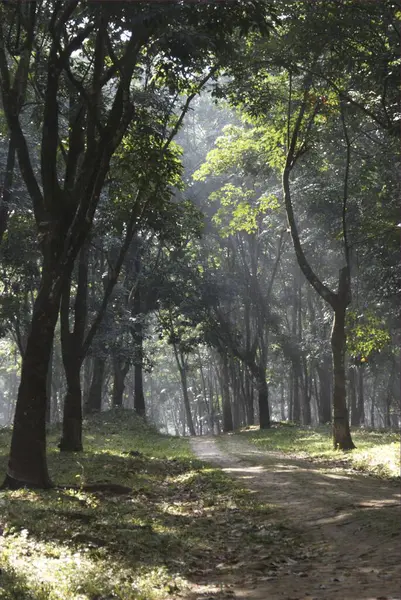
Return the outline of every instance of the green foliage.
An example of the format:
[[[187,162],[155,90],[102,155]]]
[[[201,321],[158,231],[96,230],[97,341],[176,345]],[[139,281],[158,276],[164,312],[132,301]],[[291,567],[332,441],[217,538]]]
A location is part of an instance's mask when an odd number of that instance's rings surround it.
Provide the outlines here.
[[[391,342],[390,332],[384,320],[371,310],[366,310],[361,314],[355,311],[347,311],[347,349],[351,357],[355,359],[358,358],[359,363],[368,361],[370,355],[374,352],[379,352],[386,348]]]
[[[241,231],[248,233],[255,233],[260,225],[261,218],[270,210],[277,210],[280,206],[277,198],[274,194],[262,195],[255,201],[255,190],[244,188],[228,183],[210,195],[210,201],[216,203],[219,207],[212,218],[213,223],[217,226],[220,234],[223,238]]]
[[[238,175],[256,175],[262,173],[269,174],[269,167],[276,168],[283,165],[285,157],[284,146],[285,134],[284,129],[272,126],[268,127],[266,125],[249,127],[245,124],[246,116],[243,112],[244,126],[227,125],[223,130],[223,135],[216,140],[214,149],[207,154],[205,163],[193,174],[194,180],[204,181],[207,175],[220,176],[233,171]]]

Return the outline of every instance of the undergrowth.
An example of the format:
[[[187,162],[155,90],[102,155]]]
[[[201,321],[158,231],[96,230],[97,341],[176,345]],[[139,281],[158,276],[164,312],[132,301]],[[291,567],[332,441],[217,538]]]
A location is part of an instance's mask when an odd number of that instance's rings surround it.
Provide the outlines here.
[[[333,449],[332,435],[330,426],[303,427],[285,423],[277,423],[267,430],[252,428],[242,431],[241,436],[262,450],[275,450],[294,455],[306,457],[330,463],[335,463],[388,479],[398,478],[400,474],[400,437],[398,433],[386,431],[371,430],[356,428],[352,430],[352,437],[356,446],[356,450],[345,452]]]
[[[67,485],[78,485],[78,489],[29,490],[5,491],[0,492],[0,600],[146,600],[183,597],[190,589],[220,599],[227,576],[234,584],[246,572],[249,581],[255,580],[275,564],[302,549],[293,531],[272,524],[273,508],[259,503],[235,481],[193,457],[188,440],[161,435],[130,412],[120,410],[99,415],[84,424],[84,453],[60,453],[56,447],[61,433],[55,428],[49,432],[48,454],[50,471],[55,483]],[[82,486],[97,482],[121,484],[130,488],[130,493],[115,495],[112,491],[86,492]],[[10,433],[4,430],[0,432],[1,468],[5,471]]]

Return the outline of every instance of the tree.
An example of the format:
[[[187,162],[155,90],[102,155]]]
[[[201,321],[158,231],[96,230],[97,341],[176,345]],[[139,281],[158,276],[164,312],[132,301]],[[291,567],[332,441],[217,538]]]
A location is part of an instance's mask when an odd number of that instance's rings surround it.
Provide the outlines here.
[[[351,254],[349,232],[350,181],[355,141],[353,136],[368,135],[366,124],[378,128],[392,136],[396,133],[397,114],[395,108],[396,86],[393,67],[398,63],[397,38],[398,29],[395,22],[391,2],[375,5],[368,3],[316,4],[284,3],[280,6],[279,25],[271,39],[267,41],[256,35],[244,49],[243,60],[230,67],[231,81],[223,92],[248,115],[248,121],[257,126],[266,125],[268,164],[282,169],[283,196],[297,260],[304,275],[317,292],[333,309],[334,321],[331,339],[334,377],[333,396],[334,419],[333,423],[334,445],[343,449],[354,448],[349,431],[345,389],[345,314],[351,300]],[[341,130],[344,172],[340,206],[344,257],[336,293],[319,278],[306,255],[299,233],[292,200],[290,177],[300,163],[304,169],[311,150],[324,147],[324,132],[333,132],[333,121],[337,130]],[[357,116],[365,123],[358,131]],[[372,27],[377,29],[377,35],[372,35]],[[374,101],[371,89],[377,90]]]
[[[72,0],[65,4],[55,1],[45,5],[33,2],[26,5],[28,14],[23,17],[17,4],[1,5],[2,25],[0,29],[0,68],[3,105],[11,138],[15,141],[20,170],[31,199],[43,257],[41,282],[34,306],[30,332],[23,361],[6,482],[10,486],[28,485],[46,487],[51,484],[47,470],[45,430],[47,371],[62,292],[71,273],[76,258],[89,232],[113,155],[121,142],[131,122],[137,118],[137,107],[143,97],[133,82],[151,87],[160,81],[174,89],[173,94],[196,87],[196,74],[203,71],[210,62],[210,52],[228,52],[228,42],[239,26],[249,27],[257,19],[266,22],[264,8],[254,5],[245,14],[239,2],[229,16],[223,6],[218,9],[229,25],[223,37],[216,26],[216,13],[211,14],[208,7],[191,9],[175,3],[161,11],[157,5],[146,7],[140,4],[100,3],[94,5]],[[18,37],[28,58],[23,76],[32,73],[41,103],[40,176],[36,175],[20,117],[18,71],[14,73],[9,60],[17,52],[9,45],[5,27],[19,18]],[[153,191],[147,189],[145,194],[150,197]]]

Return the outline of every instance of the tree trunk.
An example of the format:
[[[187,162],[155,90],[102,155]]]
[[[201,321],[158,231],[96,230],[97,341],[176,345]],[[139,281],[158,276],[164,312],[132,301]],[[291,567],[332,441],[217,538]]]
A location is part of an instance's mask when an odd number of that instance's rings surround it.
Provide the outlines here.
[[[269,404],[268,397],[268,385],[266,379],[266,374],[265,369],[261,369],[261,372],[259,376],[257,381],[258,395],[259,415],[260,429],[267,429],[271,427],[270,416]]]
[[[77,287],[74,304],[74,320],[73,331],[70,333],[70,311],[71,277],[67,282],[63,290],[60,309],[60,330],[62,357],[67,383],[67,392],[64,400],[63,417],[63,431],[59,446],[61,451],[67,451],[78,452],[83,450],[82,441],[82,396],[80,372],[84,356],[83,345],[87,315],[88,266],[89,254],[89,244],[85,242],[80,251],[79,257]]]
[[[72,354],[63,357],[64,366],[67,383],[67,392],[64,400],[63,423],[63,429],[59,447],[61,451],[65,451],[78,452],[83,450],[82,439],[82,397],[80,377],[81,361],[80,357]]]
[[[360,366],[358,369],[358,421],[358,425],[363,425],[365,420],[364,397],[364,367]]]
[[[311,403],[310,384],[308,371],[306,361],[306,360],[303,356],[303,370],[300,366],[300,377],[302,392],[301,416],[303,425],[311,425]]]
[[[350,402],[351,416],[351,426],[359,426],[359,419],[357,403],[357,397],[355,375],[356,370],[355,366],[351,366],[348,370],[349,386],[348,385]]]
[[[331,422],[331,381],[332,377],[330,361],[330,357],[325,357],[321,365],[317,365],[317,371],[319,379],[319,391],[318,412],[319,424],[325,424]]]
[[[300,423],[301,416],[300,393],[299,368],[293,361],[292,366],[292,377],[293,389],[292,402],[293,400],[292,409],[292,420],[296,423]]]
[[[48,472],[46,454],[46,419],[47,397],[46,391],[47,375],[55,329],[58,316],[61,293],[58,281],[55,285],[56,277],[48,273],[45,264],[43,268],[41,286],[34,307],[30,332],[28,336],[27,345],[22,364],[21,378],[15,412],[12,438],[6,478],[3,485],[11,488],[28,487],[48,488],[52,485]]]
[[[211,376],[209,379],[209,395],[210,401],[209,399],[210,405],[209,420],[209,424],[210,432],[213,436],[215,432],[215,419],[214,398],[214,391]]]
[[[280,385],[280,404],[281,420],[284,422],[286,418],[285,411],[285,403],[284,386],[284,382],[285,381],[281,380]]]
[[[122,365],[119,359],[115,358],[113,362],[113,381],[112,404],[113,408],[119,407],[123,407],[123,398],[125,386],[125,379],[127,375],[129,368],[129,362]]]
[[[385,404],[385,427],[390,428],[392,427],[394,422],[392,410],[392,406],[394,398],[394,391],[396,376],[396,370],[395,357],[392,357],[392,363],[390,375],[387,386]]]
[[[223,428],[223,432],[230,432],[234,430],[232,412],[230,399],[229,380],[229,375],[227,357],[222,355],[221,389],[222,387],[222,408]]]
[[[145,417],[146,413],[146,409],[144,392],[143,387],[143,368],[142,363],[134,365],[134,409],[137,414],[142,417]]]
[[[83,381],[82,388],[83,402],[83,406],[86,407],[88,402],[89,393],[91,385],[92,375],[92,370],[93,372],[92,366],[93,360],[91,356],[86,356],[83,365]]]
[[[293,409],[294,405],[293,399],[294,395],[294,377],[292,365],[289,370],[288,387],[289,392],[288,407],[288,420],[290,421],[294,421],[294,413]]]
[[[246,424],[250,426],[254,425],[255,421],[254,408],[254,398],[252,380],[251,376],[247,368],[244,368],[244,392],[245,396],[246,416]]]
[[[133,305],[131,314],[135,319],[135,323],[131,330],[135,346],[134,384],[134,409],[137,414],[142,417],[145,417],[146,413],[145,397],[143,387],[143,324],[140,318],[141,312],[141,299],[140,288],[137,279],[136,288],[133,301]],[[137,257],[136,264],[137,277],[139,277],[140,263]]]
[[[182,386],[183,398],[187,424],[191,436],[196,436],[191,410],[190,402],[188,393],[187,382],[187,378],[185,364],[183,366],[179,366],[179,369]]]
[[[343,230],[346,265],[340,270],[338,292],[334,293],[317,277],[306,257],[299,236],[291,199],[290,182],[290,174],[295,165],[297,157],[296,150],[298,139],[307,107],[306,94],[301,105],[292,133],[283,174],[283,192],[286,210],[297,261],[304,275],[317,292],[332,308],[334,312],[334,321],[331,340],[333,363],[333,411],[334,415],[333,426],[333,437],[334,447],[346,450],[355,448],[350,433],[346,400],[345,369],[344,361],[345,357],[345,320],[346,310],[351,300],[351,293],[349,259],[349,249],[346,237],[346,225],[345,221],[350,150],[350,145],[347,138],[347,163],[344,187],[343,214]],[[344,126],[345,136],[347,137],[345,125]]]
[[[53,349],[53,343],[52,345],[48,369],[47,379],[46,386],[47,404],[46,411],[46,422],[49,426],[51,424],[52,416],[52,390],[53,368],[53,358],[54,354]]]
[[[346,303],[339,302],[335,310],[331,341],[333,361],[333,384],[334,388],[333,393],[333,437],[334,447],[343,450],[350,450],[355,448],[351,436],[349,426],[348,411],[346,403],[346,386],[345,363],[345,356],[346,338],[345,329]]]
[[[94,359],[93,373],[92,380],[88,396],[88,400],[86,408],[86,413],[89,414],[94,412],[101,411],[102,401],[102,391],[105,375],[106,361],[104,358],[96,357]]]
[[[232,386],[233,396],[232,409],[233,421],[233,425],[234,429],[239,429],[241,425],[240,406],[240,384],[239,377],[237,371],[235,362],[232,359],[230,367]]]
[[[6,167],[4,177],[3,184],[0,188],[0,243],[2,242],[4,234],[7,230],[9,210],[9,206],[12,193],[13,178],[15,165],[16,150],[15,137],[11,134],[9,142]]]

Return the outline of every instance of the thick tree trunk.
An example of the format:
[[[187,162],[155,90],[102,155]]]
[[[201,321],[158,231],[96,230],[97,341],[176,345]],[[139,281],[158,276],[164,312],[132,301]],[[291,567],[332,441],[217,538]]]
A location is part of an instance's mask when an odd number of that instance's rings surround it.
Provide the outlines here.
[[[60,330],[62,357],[67,383],[67,392],[64,399],[63,418],[63,431],[59,446],[60,450],[78,452],[83,450],[82,439],[82,395],[80,373],[84,356],[83,344],[87,317],[88,264],[89,256],[89,245],[85,242],[80,251],[78,269],[77,287],[74,304],[74,323],[72,332],[70,332],[70,308],[71,278],[66,284],[62,294],[60,310]]]
[[[268,385],[266,379],[266,373],[264,369],[262,369],[257,381],[258,397],[259,413],[259,417],[260,429],[266,429],[270,428],[271,424],[270,419],[269,400],[268,395]]]
[[[49,275],[47,274],[42,277],[42,284],[34,306],[30,332],[28,336],[27,345],[23,359],[20,383],[14,419],[14,424],[6,478],[4,485],[13,488],[26,486],[30,487],[47,488],[51,486],[51,482],[48,472],[46,454],[46,420],[47,398],[46,392],[47,376],[55,328],[58,316],[61,292]]]
[[[73,355],[64,358],[64,366],[67,383],[67,392],[64,400],[63,423],[63,429],[59,447],[61,451],[65,451],[78,452],[83,450],[82,439],[82,397],[80,377],[81,361],[79,356]]]
[[[105,376],[106,362],[104,358],[99,357],[95,357],[94,360],[93,373],[92,380],[88,396],[88,401],[86,407],[86,413],[89,414],[95,412],[101,411],[102,401],[102,390]]]
[[[334,447],[343,450],[349,450],[355,448],[350,434],[348,412],[346,401],[345,349],[346,345],[345,323],[345,319],[347,304],[339,302],[335,310],[331,341],[333,361],[333,384],[334,388],[333,393],[333,437]]]

